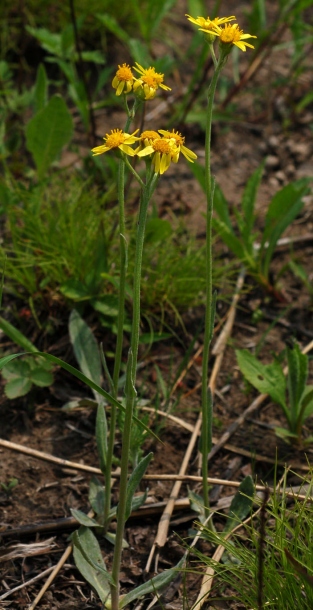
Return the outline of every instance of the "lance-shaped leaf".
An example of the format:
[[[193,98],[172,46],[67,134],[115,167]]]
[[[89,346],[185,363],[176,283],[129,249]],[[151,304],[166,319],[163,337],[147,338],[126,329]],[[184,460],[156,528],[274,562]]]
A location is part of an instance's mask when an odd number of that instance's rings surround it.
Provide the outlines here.
[[[101,363],[100,354],[97,342],[92,332],[89,327],[74,308],[70,315],[69,326],[69,332],[71,341],[76,358],[80,368],[83,373],[97,384],[101,386]],[[95,396],[97,398],[96,393]]]
[[[72,535],[73,547],[73,553],[76,566],[82,575],[97,592],[103,604],[108,600],[110,593],[110,583],[112,579],[106,568],[97,539],[89,528],[83,526]]]
[[[175,567],[165,571],[151,579],[145,583],[134,589],[126,595],[121,597],[119,604],[120,610],[125,607],[133,601],[152,593],[156,593],[161,591],[174,579],[177,574],[183,567],[187,558],[185,554]]]
[[[252,505],[254,493],[254,486],[252,478],[248,475],[241,483],[231,503],[228,516],[224,530],[224,533],[231,531],[236,525],[244,520],[250,512]]]
[[[282,406],[288,418],[289,414],[285,400],[286,382],[280,363],[276,362],[268,365],[264,365],[254,356],[247,350],[243,350],[236,350],[236,355],[240,370],[246,379],[261,393],[269,394],[273,400]]]
[[[99,404],[97,409],[96,424],[96,440],[98,453],[100,464],[100,469],[104,475],[106,471],[107,449],[107,421],[103,404]]]
[[[134,494],[150,462],[153,457],[153,453],[151,452],[141,460],[137,466],[134,470],[130,477],[127,486],[126,507],[125,522],[129,518],[132,508],[132,502]]]

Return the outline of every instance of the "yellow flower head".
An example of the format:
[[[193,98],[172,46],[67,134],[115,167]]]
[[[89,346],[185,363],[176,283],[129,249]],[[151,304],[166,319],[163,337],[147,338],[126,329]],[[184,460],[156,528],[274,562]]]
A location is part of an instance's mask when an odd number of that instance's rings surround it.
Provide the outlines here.
[[[123,93],[127,94],[132,90],[134,78],[130,66],[124,63],[121,67],[120,64],[112,82],[112,86],[116,91],[117,97]]]
[[[172,132],[167,131],[163,130],[159,130],[159,133],[163,135],[167,139],[172,140],[175,144],[179,152],[183,152],[182,153],[188,161],[193,162],[198,156],[185,146],[184,147],[185,138],[178,132],[173,130]],[[178,156],[176,161],[172,159],[174,162],[178,162]]]
[[[233,44],[243,51],[246,51],[246,47],[254,48],[254,46],[249,43],[245,42],[246,39],[251,38],[256,38],[256,36],[248,34],[243,33],[243,30],[240,29],[238,24],[227,24],[222,28],[216,25],[215,30],[216,34],[219,38],[221,46],[228,45],[229,47]]]
[[[155,139],[159,139],[160,137],[158,132],[151,130],[147,130],[143,132],[142,132],[140,136],[139,137],[139,146],[136,151],[136,152],[152,144],[152,143]]]
[[[182,152],[189,162],[198,157],[190,150],[183,145],[185,139],[177,132],[169,132],[162,130],[158,132],[163,134],[171,136],[162,138],[159,136],[149,140],[146,146],[141,150],[137,149],[137,154],[140,158],[148,155],[152,155],[152,163],[154,166],[155,173],[163,174],[169,167],[171,162],[177,163],[178,161],[180,152]]]
[[[92,149],[93,156],[99,155],[113,149],[120,149],[124,153],[130,156],[134,156],[137,152],[129,146],[135,143],[139,138],[134,135],[139,131],[138,129],[132,134],[128,134],[119,129],[113,129],[110,134],[106,134],[104,138],[105,144],[96,147]]]
[[[214,33],[215,27],[233,20],[236,19],[235,16],[223,17],[222,18],[216,17],[211,20],[208,16],[207,18],[201,17],[194,18],[187,14],[185,15],[188,19],[188,20],[199,27],[199,30],[209,34]]]
[[[169,87],[163,84],[164,75],[156,72],[154,67],[150,67],[146,69],[136,62],[135,70],[139,73],[140,77],[134,80],[133,89],[136,94],[142,99],[147,100],[152,99],[155,97],[157,89],[160,87],[165,90],[171,90]]]

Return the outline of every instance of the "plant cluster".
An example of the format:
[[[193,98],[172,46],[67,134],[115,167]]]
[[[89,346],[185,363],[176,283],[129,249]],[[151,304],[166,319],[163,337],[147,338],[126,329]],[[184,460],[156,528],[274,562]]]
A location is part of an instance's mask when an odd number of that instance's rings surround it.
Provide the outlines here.
[[[236,212],[235,223],[231,220],[228,203],[211,173],[211,141],[215,94],[230,53],[255,49],[257,35],[244,33],[234,16],[219,17],[185,16],[198,29],[204,39],[196,72],[210,56],[214,72],[206,91],[204,168],[197,161],[197,156],[185,143],[185,136],[174,126],[163,125],[152,130],[138,129],[131,125],[155,96],[170,92],[161,62],[149,62],[150,44],[155,28],[175,1],[157,3],[147,0],[142,5],[137,0],[132,3],[146,47],[124,35],[116,19],[110,15],[97,15],[98,20],[125,42],[134,57],[134,67],[125,61],[120,64],[113,75],[98,51],[81,51],[77,39],[76,21],[60,33],[29,25],[28,33],[35,37],[66,79],[71,108],[58,92],[49,97],[50,78],[42,63],[39,67],[34,87],[22,95],[12,97],[14,110],[30,106],[33,113],[25,128],[25,143],[35,168],[27,172],[27,182],[19,181],[17,167],[9,167],[18,146],[2,133],[1,150],[4,161],[5,177],[0,185],[7,222],[8,243],[2,248],[3,257],[8,256],[4,272],[15,280],[10,292],[18,296],[17,282],[28,292],[30,308],[49,288],[76,305],[70,316],[69,334],[79,369],[52,355],[42,352],[15,326],[0,317],[0,328],[23,350],[23,354],[7,354],[0,359],[7,397],[12,399],[27,394],[34,386],[45,387],[52,383],[54,367],[61,367],[86,385],[94,396],[81,399],[97,410],[95,436],[104,485],[96,478],[91,479],[89,496],[92,512],[71,511],[81,526],[72,536],[74,560],[81,573],[95,590],[105,608],[118,610],[149,594],[158,592],[186,567],[187,553],[177,565],[122,595],[119,580],[126,523],[132,512],[145,502],[146,492],[136,494],[153,456],[152,452],[144,455],[144,441],[148,435],[156,436],[145,419],[140,419],[137,374],[143,304],[148,303],[152,310],[151,284],[154,299],[161,301],[161,310],[168,304],[175,311],[176,303],[194,303],[197,299],[205,304],[200,408],[202,425],[199,449],[202,459],[202,496],[190,492],[191,507],[198,512],[201,523],[198,535],[225,546],[228,558],[220,571],[223,583],[230,582],[249,606],[256,607],[255,590],[242,592],[237,576],[244,567],[250,580],[257,570],[248,545],[238,538],[231,544],[226,537],[251,511],[254,492],[251,476],[246,477],[232,503],[224,531],[220,536],[215,533],[209,501],[208,456],[212,448],[213,400],[208,377],[216,304],[213,268],[213,229],[222,238],[235,257],[265,290],[277,297],[279,293],[270,273],[271,263],[279,237],[302,210],[304,196],[309,192],[309,181],[304,179],[293,182],[277,193],[270,202],[260,243],[256,228],[255,202],[263,170],[263,163],[250,178],[244,190],[240,211]],[[276,429],[277,435],[301,443],[304,423],[313,411],[313,389],[308,383],[308,359],[296,344],[287,351],[288,373],[286,382],[280,359],[269,365],[262,364],[246,350],[237,351],[239,366],[245,377],[257,390],[268,394],[282,407],[287,423],[287,429]],[[181,156],[188,161],[206,196],[205,245],[199,249],[190,243],[178,250],[170,223],[157,217],[151,202],[158,185],[169,168],[174,169]],[[267,532],[271,539],[265,563],[269,573],[265,595],[267,603],[276,602],[279,588],[292,581],[290,596],[295,586],[294,579],[283,577],[276,589],[271,575],[278,560],[289,562],[299,574],[302,555],[308,578],[311,568],[305,544],[288,545],[286,540],[298,535],[296,518],[291,519],[274,495],[270,507],[276,525]],[[48,177],[64,146],[72,142],[74,128],[73,109],[77,110],[93,154],[93,167],[90,159],[75,177],[68,179],[70,198],[65,191],[65,180]],[[94,127],[95,100],[101,89],[111,79],[114,98],[122,102],[126,116],[124,128],[113,126],[97,146]],[[116,340],[113,368],[109,367],[106,356],[82,316],[86,303],[99,313],[102,324],[114,332]],[[78,73],[85,61],[100,67],[92,97],[86,79]],[[110,569],[105,565],[96,533],[113,544],[113,561]],[[113,503],[111,485],[114,462],[120,464],[118,504]],[[137,215],[128,209],[126,197],[130,182],[139,199]],[[192,89],[173,116],[186,119]],[[10,89],[13,78],[5,62],[0,63],[0,76]],[[265,21],[262,1],[254,4],[253,21]],[[196,280],[200,297],[196,297],[192,279],[195,259],[201,272]],[[289,16],[294,2],[281,2],[280,18]],[[301,508],[295,500],[295,514],[310,518],[306,503]],[[252,526],[248,533],[253,555],[257,534]],[[7,122],[13,108],[3,104],[5,118]],[[121,437],[121,453],[116,455],[116,435]],[[77,408],[80,400],[65,404],[66,409]],[[128,346],[127,363],[123,363],[126,334]],[[3,488],[9,495],[15,484],[11,483]],[[99,197],[99,184],[105,184],[103,196]],[[155,19],[143,17],[148,8]],[[111,202],[116,194],[117,204],[114,209]],[[309,601],[313,592],[304,592]],[[178,278],[173,282],[176,264]],[[170,294],[172,282],[177,288]]]

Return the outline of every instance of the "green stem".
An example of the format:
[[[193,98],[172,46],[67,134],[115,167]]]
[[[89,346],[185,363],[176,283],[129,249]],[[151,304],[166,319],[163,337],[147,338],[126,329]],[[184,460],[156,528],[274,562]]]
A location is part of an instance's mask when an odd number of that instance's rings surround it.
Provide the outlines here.
[[[133,292],[133,313],[132,328],[131,347],[133,359],[132,368],[132,377],[134,381],[136,378],[136,374],[138,350],[140,322],[140,289],[141,279],[142,257],[144,241],[148,204],[155,188],[158,177],[155,173],[151,180],[147,181],[147,185],[143,188],[142,192],[136,238],[136,247],[134,271]]]
[[[133,295],[133,315],[131,345],[127,367],[125,395],[126,393],[126,409],[123,430],[121,464],[121,472],[119,490],[119,498],[116,535],[112,571],[112,576],[114,583],[111,588],[111,594],[112,610],[118,610],[119,604],[119,575],[121,560],[125,521],[128,474],[128,468],[132,425],[133,413],[136,395],[135,384],[139,338],[140,316],[140,291],[142,259],[147,212],[149,202],[157,181],[158,176],[154,175],[151,180],[148,180],[142,191],[136,239],[136,246],[134,272]]]
[[[121,466],[121,472],[119,486],[119,499],[117,517],[117,522],[112,571],[112,576],[114,584],[111,587],[111,606],[112,610],[118,610],[119,606],[119,576],[122,552],[125,523],[126,505],[127,498],[128,468],[132,425],[133,413],[136,395],[132,373],[133,356],[130,348],[127,368],[125,394],[126,394],[126,407],[122,443]]]
[[[118,195],[119,217],[120,251],[120,263],[119,300],[117,324],[117,339],[113,375],[113,396],[117,400],[118,390],[118,382],[120,374],[121,361],[122,357],[124,320],[125,314],[125,291],[127,264],[127,259],[125,237],[125,221],[124,198],[125,168],[124,159],[120,159],[118,169]],[[104,523],[106,528],[109,520],[109,514],[111,506],[111,478],[113,454],[114,450],[117,411],[116,406],[112,404],[111,411],[110,428],[108,441],[106,465],[105,490]]]
[[[207,457],[212,445],[212,434],[211,430],[212,422],[212,410],[213,412],[212,397],[208,387],[209,383],[208,374],[209,355],[214,323],[213,300],[212,265],[212,218],[213,206],[214,184],[212,180],[210,163],[211,153],[211,136],[213,105],[216,87],[220,71],[222,67],[223,63],[219,61],[212,79],[208,93],[208,99],[205,144],[205,186],[207,203],[206,226],[206,305],[203,356],[202,371],[202,464],[203,495],[206,517],[209,513],[208,461]]]
[[[118,384],[120,373],[123,346],[125,310],[125,293],[127,266],[127,245],[125,237],[125,203],[124,199],[125,183],[125,162],[129,161],[124,157],[119,159],[118,172],[118,195],[119,217],[120,255],[120,275],[118,301],[117,333],[117,337],[113,376],[113,396],[117,399],[118,391]],[[108,525],[111,502],[111,478],[116,426],[117,412],[116,406],[112,405],[111,412],[110,428],[108,442],[106,465],[106,487],[104,513],[104,518],[105,528]],[[124,130],[127,133],[138,106],[135,99],[133,109],[129,110],[126,97],[124,95],[124,103],[127,114],[127,119]],[[126,164],[132,169],[129,163]]]

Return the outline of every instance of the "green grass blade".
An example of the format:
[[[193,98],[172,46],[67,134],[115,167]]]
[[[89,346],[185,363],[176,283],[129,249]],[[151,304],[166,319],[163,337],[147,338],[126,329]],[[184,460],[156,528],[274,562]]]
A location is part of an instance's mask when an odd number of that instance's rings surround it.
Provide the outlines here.
[[[7,336],[16,344],[24,349],[28,352],[37,353],[38,349],[34,346],[32,342],[27,339],[22,333],[11,324],[7,321],[4,318],[0,317],[0,327]]]

